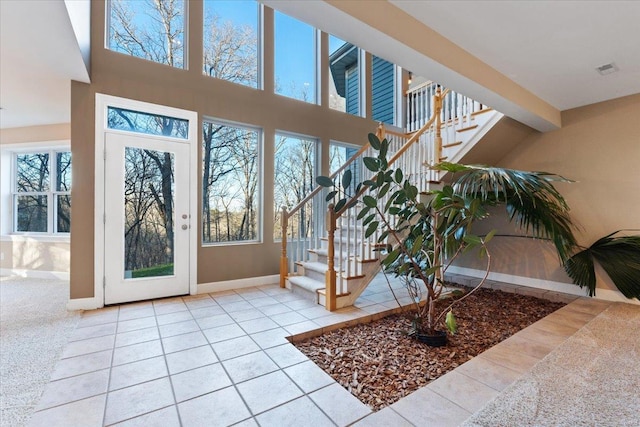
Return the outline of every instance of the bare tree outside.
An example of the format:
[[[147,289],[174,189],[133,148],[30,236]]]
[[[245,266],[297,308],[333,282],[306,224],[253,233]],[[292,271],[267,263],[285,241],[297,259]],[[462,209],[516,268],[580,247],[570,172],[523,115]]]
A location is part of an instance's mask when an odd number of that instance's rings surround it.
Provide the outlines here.
[[[185,4],[183,0],[138,0],[134,1],[122,0],[111,0],[110,20],[109,24],[109,48],[115,51],[180,68],[184,66],[184,31]]]
[[[316,172],[315,165],[316,140],[283,134],[276,134],[275,160],[274,167],[275,174],[274,179],[274,206],[275,210],[274,239],[282,239],[281,215],[283,207],[289,211],[311,193],[316,186],[315,181]],[[289,230],[296,235],[309,236],[313,226],[313,202],[309,201],[303,205],[296,217],[291,219]]]

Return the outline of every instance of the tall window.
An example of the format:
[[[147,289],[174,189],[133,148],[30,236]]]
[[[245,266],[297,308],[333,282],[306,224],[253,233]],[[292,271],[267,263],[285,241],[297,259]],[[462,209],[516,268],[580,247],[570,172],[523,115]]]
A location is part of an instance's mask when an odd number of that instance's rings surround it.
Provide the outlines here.
[[[255,129],[205,120],[203,124],[203,184],[202,199],[203,213],[202,217],[203,243],[215,243],[249,241],[256,241],[259,237],[259,212],[258,208],[259,194],[259,149],[261,138],[260,132]]]
[[[67,151],[44,151],[31,153],[16,153],[15,158],[15,184],[13,197],[14,217],[14,224],[13,228],[15,232],[62,233],[70,233],[71,179],[71,153]]]
[[[359,60],[360,52],[357,47],[329,34],[329,55],[330,75],[331,77],[329,85],[329,107],[333,109],[355,115],[360,115],[360,62]]]
[[[258,87],[258,10],[258,3],[254,0],[204,0],[204,74],[213,77],[256,88]]]
[[[276,140],[274,168],[274,215],[275,219],[274,236],[276,240],[282,237],[281,217],[282,207],[290,211],[310,193],[315,189],[316,165],[315,161],[317,140],[283,133],[276,133]],[[311,200],[300,209],[296,217],[290,220],[293,228],[303,236],[307,236],[313,225],[313,212]]]
[[[316,31],[313,27],[281,13],[276,11],[275,16],[275,90],[278,94],[316,104]]]
[[[185,18],[185,2],[181,0],[109,0],[109,6],[108,17],[109,21],[108,26],[109,30],[107,43],[109,49],[118,52],[179,68],[184,68]]]

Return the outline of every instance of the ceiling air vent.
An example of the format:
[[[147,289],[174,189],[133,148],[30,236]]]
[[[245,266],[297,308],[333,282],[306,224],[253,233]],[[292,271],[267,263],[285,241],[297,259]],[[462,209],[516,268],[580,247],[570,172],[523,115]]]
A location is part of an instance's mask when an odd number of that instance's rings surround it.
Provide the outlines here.
[[[612,63],[605,64],[596,68],[596,70],[599,74],[604,76],[605,75],[613,73],[619,71],[619,69],[616,65],[616,64],[612,62]]]

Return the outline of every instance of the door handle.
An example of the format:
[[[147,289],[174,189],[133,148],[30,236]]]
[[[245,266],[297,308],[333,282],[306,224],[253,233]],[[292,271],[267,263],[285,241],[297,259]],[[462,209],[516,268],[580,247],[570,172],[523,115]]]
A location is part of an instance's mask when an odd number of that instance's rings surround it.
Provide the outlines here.
[[[184,224],[183,224],[181,228],[184,230],[187,230],[189,228],[188,225]]]

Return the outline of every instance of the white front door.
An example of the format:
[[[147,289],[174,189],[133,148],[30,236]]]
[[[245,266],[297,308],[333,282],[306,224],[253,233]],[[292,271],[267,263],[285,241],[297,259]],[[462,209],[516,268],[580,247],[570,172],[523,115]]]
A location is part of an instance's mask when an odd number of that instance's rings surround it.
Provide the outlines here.
[[[189,144],[152,136],[115,133],[106,132],[105,137],[105,273],[104,303],[109,304],[188,294],[189,290],[189,245],[190,233]]]

